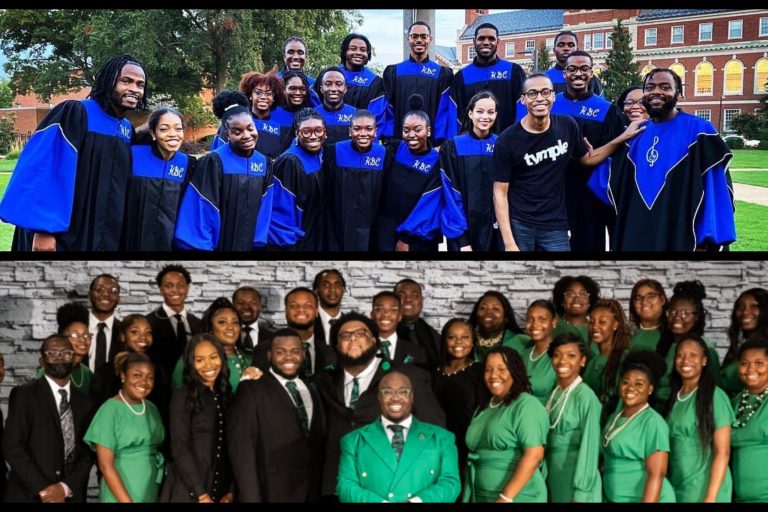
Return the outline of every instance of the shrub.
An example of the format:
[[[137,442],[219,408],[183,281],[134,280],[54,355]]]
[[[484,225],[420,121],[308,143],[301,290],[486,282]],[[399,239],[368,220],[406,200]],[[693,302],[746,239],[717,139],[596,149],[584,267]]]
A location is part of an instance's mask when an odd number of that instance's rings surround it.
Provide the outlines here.
[[[0,116],[0,154],[6,154],[14,149],[13,147],[17,137],[15,131],[15,113],[10,113],[12,114]]]
[[[762,150],[768,150],[768,140],[760,140],[759,145],[758,143],[757,149]]]
[[[181,152],[191,155],[199,155],[207,153],[210,145],[207,145],[197,142],[184,141],[181,146],[180,149]]]
[[[726,144],[729,149],[743,149],[745,145],[743,139],[735,137],[732,137],[725,140]]]

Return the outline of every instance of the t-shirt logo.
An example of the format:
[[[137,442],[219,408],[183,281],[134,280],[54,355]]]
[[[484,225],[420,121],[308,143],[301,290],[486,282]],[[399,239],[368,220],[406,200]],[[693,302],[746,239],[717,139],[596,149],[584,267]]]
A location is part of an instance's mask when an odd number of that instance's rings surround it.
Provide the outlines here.
[[[558,144],[537,152],[536,154],[525,153],[524,157],[526,164],[530,167],[538,164],[548,158],[554,162],[560,156],[566,154],[569,144],[558,139]]]
[[[180,178],[184,178],[183,177],[185,171],[185,168],[181,166],[171,164],[169,168],[168,173],[170,177]]]

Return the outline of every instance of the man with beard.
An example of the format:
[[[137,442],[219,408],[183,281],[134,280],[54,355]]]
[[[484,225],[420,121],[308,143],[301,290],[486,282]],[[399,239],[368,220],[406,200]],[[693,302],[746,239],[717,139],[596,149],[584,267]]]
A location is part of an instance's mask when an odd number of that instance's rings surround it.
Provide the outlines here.
[[[406,278],[399,281],[392,290],[400,299],[402,318],[397,327],[397,334],[400,339],[410,342],[422,348],[426,356],[427,365],[430,370],[437,369],[441,361],[440,354],[440,334],[421,317],[423,310],[423,293],[421,285],[413,279]]]
[[[251,353],[258,346],[265,346],[274,335],[274,330],[273,325],[264,320],[260,320],[260,316],[262,311],[262,297],[258,290],[250,286],[241,286],[234,293],[232,297],[232,302],[237,312],[241,325],[241,337],[242,345],[245,351]]]
[[[315,83],[314,88],[321,98],[323,102],[315,108],[322,115],[326,122],[327,132],[326,147],[344,140],[348,140],[350,136],[349,129],[352,116],[356,111],[356,107],[344,103],[344,97],[347,90],[345,75],[338,66],[331,66],[321,71]]]
[[[497,117],[492,129],[493,133],[500,133],[515,122],[516,114],[516,105],[515,100],[521,96],[523,83],[525,79],[525,72],[520,65],[499,58],[497,53],[498,45],[498,30],[496,26],[490,23],[481,23],[475,30],[473,44],[477,55],[470,64],[460,70],[454,77],[452,88],[452,95],[456,103],[459,125],[465,117],[471,98],[479,92],[484,90],[492,92],[498,99],[503,99],[497,106]]]
[[[564,74],[567,59],[571,52],[578,50],[578,39],[574,32],[565,30],[558,33],[555,38],[553,51],[555,56],[556,61],[553,67],[546,71],[546,75],[549,77],[553,84],[554,91],[558,94],[564,92],[566,88],[566,78]],[[603,96],[603,88],[599,79],[593,75],[589,80],[588,88],[589,92],[597,96]]]
[[[117,278],[109,274],[101,274],[91,281],[89,291],[89,298],[91,305],[89,316],[89,332],[94,333],[93,341],[90,346],[88,354],[84,358],[82,363],[88,366],[94,374],[104,364],[108,363],[112,364],[115,355],[119,352],[121,343],[119,338],[120,322],[115,315],[115,310],[120,301],[120,288]]]
[[[88,100],[66,100],[55,107],[40,124],[22,152],[0,205],[0,219],[16,226],[12,250],[21,251],[118,251],[122,233],[123,215],[128,179],[131,173],[131,141],[133,129],[126,115],[129,111],[146,108],[146,78],[142,63],[128,55],[121,55],[106,62],[98,72]]]
[[[337,493],[341,502],[366,503],[398,502],[427,503],[447,503],[455,501],[461,489],[457,451],[454,434],[440,427],[418,420],[412,413],[414,394],[411,381],[404,373],[390,372],[382,378],[378,386],[378,400],[381,414],[379,419],[344,436],[341,440],[341,452],[337,488]]]
[[[384,95],[383,79],[366,66],[372,56],[372,47],[367,37],[361,34],[351,33],[342,40],[340,54],[341,69],[346,79],[347,91],[344,97],[344,102],[358,109],[368,109],[371,102],[376,98]]]
[[[277,331],[269,346],[267,354],[269,369],[260,379],[241,382],[229,411],[226,424],[228,446],[240,502],[318,502],[322,460],[325,423],[321,401],[317,391],[298,374],[305,356],[299,333],[287,327]]]
[[[186,309],[185,303],[191,282],[191,275],[182,265],[174,264],[168,264],[156,275],[156,281],[164,303],[154,311],[145,315],[152,330],[153,341],[147,352],[154,363],[163,369],[166,375],[172,375],[175,367],[189,339],[194,335],[200,333],[202,326],[201,320]]]
[[[82,440],[95,411],[91,399],[70,385],[70,376],[73,366],[74,353],[69,339],[60,335],[51,335],[42,342],[40,363],[44,370],[44,377],[13,388],[9,396],[8,416],[3,441],[3,448],[10,470],[5,497],[6,502],[48,503],[85,502],[89,475],[94,459],[91,451]]]
[[[352,312],[343,315],[331,330],[331,341],[336,350],[338,362],[337,367],[322,370],[316,377],[317,388],[322,398],[327,419],[327,433],[321,494],[328,499],[332,499],[336,489],[336,479],[339,467],[340,439],[349,432],[376,419],[380,413],[377,397],[378,384],[389,371],[397,370],[407,375],[413,384],[414,396],[414,411],[424,422],[445,426],[445,416],[431,389],[429,375],[423,370],[412,365],[397,365],[376,356],[380,349],[378,328],[373,320],[359,313]]]
[[[318,299],[319,303],[318,314],[315,324],[314,332],[316,333],[315,338],[316,343],[327,347],[330,337],[330,330],[332,326],[341,316],[341,304],[346,288],[346,282],[341,272],[336,269],[326,269],[316,273],[313,283],[312,288]]]
[[[612,250],[637,251],[714,251],[723,249],[736,240],[732,185],[728,166],[733,155],[710,122],[680,111],[676,107],[678,98],[682,95],[682,81],[671,69],[655,68],[643,80],[643,103],[650,116],[645,132],[628,143],[626,149],[613,157],[604,197],[615,209],[617,218],[611,241]]]
[[[376,294],[372,300],[372,310],[370,315],[376,324],[379,331],[379,336],[381,352],[385,359],[398,364],[414,364],[430,372],[424,348],[404,339],[399,339],[397,332],[397,327],[403,318],[400,297],[392,291],[383,291]]]

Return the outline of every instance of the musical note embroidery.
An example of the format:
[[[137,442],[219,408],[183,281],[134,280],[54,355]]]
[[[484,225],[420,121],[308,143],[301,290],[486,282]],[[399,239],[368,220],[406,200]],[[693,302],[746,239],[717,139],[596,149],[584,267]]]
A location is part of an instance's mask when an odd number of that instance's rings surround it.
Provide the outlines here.
[[[650,166],[648,167],[652,167],[659,158],[659,154],[655,147],[659,141],[659,136],[654,136],[653,142],[651,146],[646,153],[646,160]]]

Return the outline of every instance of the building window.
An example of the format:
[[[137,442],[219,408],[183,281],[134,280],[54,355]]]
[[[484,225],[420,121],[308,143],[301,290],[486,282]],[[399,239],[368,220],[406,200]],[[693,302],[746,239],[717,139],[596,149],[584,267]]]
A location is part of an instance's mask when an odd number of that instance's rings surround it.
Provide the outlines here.
[[[553,50],[554,46],[554,38],[547,38],[546,41],[546,46],[549,50]]]
[[[608,49],[612,49],[612,33],[606,33],[605,36],[605,48]]]
[[[587,51],[591,50],[592,48],[591,34],[585,34],[584,37],[584,50]]]
[[[515,54],[515,46],[514,42],[507,42],[505,45],[505,57],[508,58],[514,58]]]
[[[714,70],[713,66],[710,62],[705,61],[698,63],[695,69],[695,87],[694,96],[711,96],[713,93],[713,78]]]
[[[744,67],[740,60],[731,60],[725,64],[724,71],[724,95],[741,95],[743,92],[743,75]]]
[[[534,51],[535,47],[535,40],[526,40],[525,45],[525,52],[527,53],[531,53]]]
[[[695,112],[695,116],[705,120],[711,122],[711,110],[707,109],[708,110],[696,110]]]
[[[604,46],[604,34],[602,33],[595,33],[593,37],[593,48],[597,50],[602,49]]]
[[[671,33],[671,44],[682,44],[684,41],[684,26],[672,26]]]
[[[648,64],[644,66],[640,72],[641,79],[642,78],[643,78],[652,70],[657,66],[650,64]]]
[[[734,117],[740,114],[740,109],[724,109],[724,117],[722,123],[723,124],[722,131],[725,132],[729,132],[733,131],[732,122]]]
[[[711,23],[703,23],[699,24],[699,42],[707,41],[711,41],[712,39],[713,24]]]
[[[731,20],[729,22],[728,39],[741,39],[743,31],[743,20]]]
[[[474,59],[476,55],[476,50],[474,46],[470,46],[468,50],[468,56],[470,61]]]
[[[759,23],[759,37],[763,37],[768,36],[768,17],[761,17]]]
[[[651,29],[645,29],[645,46],[655,46],[657,43],[657,31],[656,27]]]
[[[686,86],[685,77],[685,69],[683,65],[679,63],[675,63],[671,65],[670,64],[669,69],[670,69],[679,76],[683,85],[683,93],[685,90],[685,84]]]
[[[754,94],[768,94],[768,59],[764,58],[757,61],[755,68],[755,81]]]

